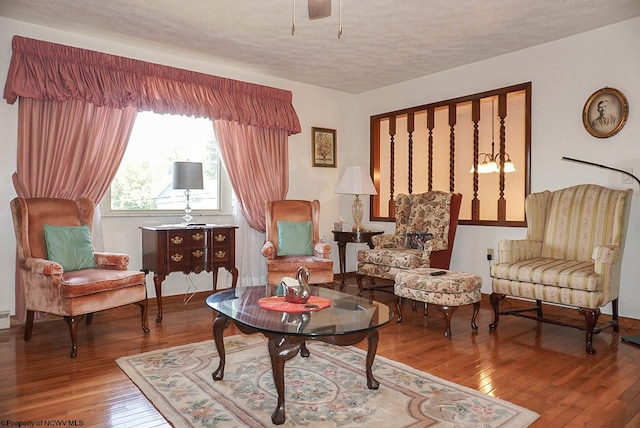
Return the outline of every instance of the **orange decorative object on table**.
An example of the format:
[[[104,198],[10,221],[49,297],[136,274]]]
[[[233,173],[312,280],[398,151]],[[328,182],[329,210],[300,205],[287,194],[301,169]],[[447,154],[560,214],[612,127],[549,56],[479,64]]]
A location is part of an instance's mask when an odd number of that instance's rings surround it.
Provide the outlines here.
[[[273,296],[259,299],[258,303],[261,308],[274,311],[293,313],[310,312],[317,311],[329,307],[331,304],[331,300],[327,298],[316,296],[309,296],[309,298],[305,304],[299,304],[286,302],[284,296]]]

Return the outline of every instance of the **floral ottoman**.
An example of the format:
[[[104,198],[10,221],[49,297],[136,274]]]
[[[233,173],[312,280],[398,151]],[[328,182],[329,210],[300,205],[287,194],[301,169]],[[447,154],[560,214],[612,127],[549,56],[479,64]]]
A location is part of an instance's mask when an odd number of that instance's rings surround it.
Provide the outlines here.
[[[481,276],[469,273],[430,268],[417,268],[399,272],[395,275],[394,293],[397,297],[398,323],[402,322],[402,309],[403,297],[416,301],[424,302],[428,305],[436,305],[444,312],[446,319],[446,327],[445,336],[450,340],[451,334],[450,323],[453,312],[460,306],[470,304],[474,306],[471,324],[473,331],[478,329],[475,321],[480,308],[482,280]]]

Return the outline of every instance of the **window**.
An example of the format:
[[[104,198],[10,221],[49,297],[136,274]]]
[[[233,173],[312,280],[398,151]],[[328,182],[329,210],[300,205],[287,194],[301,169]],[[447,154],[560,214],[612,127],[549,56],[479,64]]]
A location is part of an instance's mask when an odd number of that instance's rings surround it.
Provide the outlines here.
[[[110,188],[101,205],[103,214],[124,215],[174,215],[184,211],[185,203],[184,190],[172,189],[173,161],[196,161],[203,162],[204,190],[190,190],[190,204],[195,214],[227,214],[231,212],[231,190],[219,154],[219,149],[212,123],[209,119],[175,115],[163,115],[150,112],[139,112],[137,116],[124,156]]]

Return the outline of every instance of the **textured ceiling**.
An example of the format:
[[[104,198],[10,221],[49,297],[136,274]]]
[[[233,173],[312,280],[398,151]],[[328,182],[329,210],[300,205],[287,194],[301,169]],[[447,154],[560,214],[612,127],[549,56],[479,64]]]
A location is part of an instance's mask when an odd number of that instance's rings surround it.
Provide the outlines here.
[[[345,0],[342,6],[342,37],[338,40],[339,16],[339,0],[332,0],[332,16],[318,20],[308,20],[306,0],[296,0],[295,35],[291,35],[293,0],[0,0],[0,16],[100,38],[106,37],[125,43],[135,41],[157,49],[173,49],[184,53],[213,59],[217,62],[264,74],[352,93],[359,93],[525,48],[640,16],[640,0]]]

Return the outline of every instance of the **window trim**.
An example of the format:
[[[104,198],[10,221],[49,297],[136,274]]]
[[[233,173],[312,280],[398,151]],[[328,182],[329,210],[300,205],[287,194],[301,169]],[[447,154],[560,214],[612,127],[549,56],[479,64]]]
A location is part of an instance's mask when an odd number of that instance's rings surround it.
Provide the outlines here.
[[[233,214],[233,191],[226,170],[223,166],[222,159],[219,159],[220,166],[219,171],[221,172],[219,182],[220,209],[203,210],[193,209],[191,213],[195,218],[201,216],[221,216]],[[100,202],[101,217],[180,217],[184,214],[184,210],[111,210],[111,186],[109,188]]]

